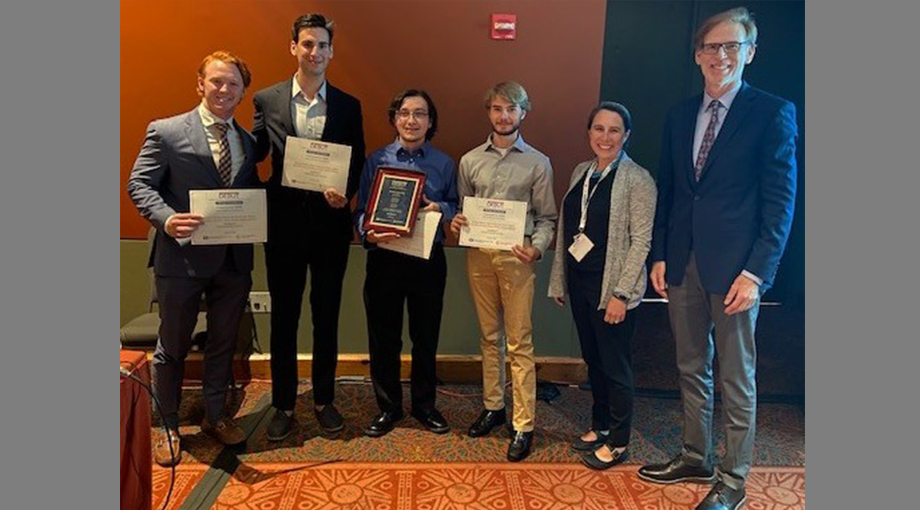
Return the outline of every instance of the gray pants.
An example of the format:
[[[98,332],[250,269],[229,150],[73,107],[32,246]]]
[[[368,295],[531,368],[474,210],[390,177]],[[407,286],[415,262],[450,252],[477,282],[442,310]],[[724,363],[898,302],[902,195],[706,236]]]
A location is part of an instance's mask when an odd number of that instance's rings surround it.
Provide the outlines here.
[[[202,292],[205,296],[207,312],[207,339],[204,349],[204,360],[203,389],[206,417],[213,424],[224,415],[226,391],[230,381],[233,356],[237,342],[240,321],[251,285],[250,272],[240,273],[235,270],[232,263],[227,262],[216,275],[210,278],[170,277],[157,276],[156,281],[161,321],[158,341],[153,357],[154,392],[159,400],[168,425],[178,428],[178,414],[185,363],[192,341],[191,337],[198,315]]]
[[[759,305],[759,300],[747,311],[728,316],[724,312],[724,296],[707,292],[701,285],[694,256],[691,252],[684,280],[681,285],[669,287],[669,316],[676,344],[676,351],[684,413],[682,456],[687,463],[694,465],[710,465],[712,452],[713,378],[713,353],[718,354],[726,444],[726,454],[719,466],[719,476],[722,482],[735,489],[742,487],[751,466],[755,433],[756,399],[755,369],[756,365],[755,326]]]

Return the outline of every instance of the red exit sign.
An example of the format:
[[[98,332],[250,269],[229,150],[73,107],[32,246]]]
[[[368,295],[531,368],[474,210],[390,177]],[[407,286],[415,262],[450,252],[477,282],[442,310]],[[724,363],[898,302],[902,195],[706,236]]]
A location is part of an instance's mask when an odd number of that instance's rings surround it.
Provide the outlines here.
[[[491,14],[491,38],[494,40],[514,40],[516,37],[516,15],[512,14]]]

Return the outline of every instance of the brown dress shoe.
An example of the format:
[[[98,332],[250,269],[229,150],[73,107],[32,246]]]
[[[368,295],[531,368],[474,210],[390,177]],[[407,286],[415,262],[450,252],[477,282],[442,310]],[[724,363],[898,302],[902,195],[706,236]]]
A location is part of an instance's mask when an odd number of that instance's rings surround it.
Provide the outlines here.
[[[228,446],[232,446],[240,444],[246,441],[246,434],[238,424],[230,418],[225,417],[220,419],[213,425],[205,418],[201,426],[201,430],[215,438],[221,443]]]
[[[175,431],[171,431],[169,440],[165,432],[160,435],[154,447],[154,459],[157,464],[164,467],[170,467],[179,464],[182,458],[181,445],[181,440],[179,434]],[[170,449],[170,441],[172,444],[172,452]]]

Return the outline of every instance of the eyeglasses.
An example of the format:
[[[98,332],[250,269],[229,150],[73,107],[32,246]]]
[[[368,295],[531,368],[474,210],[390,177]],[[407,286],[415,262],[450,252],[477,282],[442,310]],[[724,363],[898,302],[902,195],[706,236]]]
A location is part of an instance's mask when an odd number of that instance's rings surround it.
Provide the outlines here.
[[[410,118],[410,116],[418,120],[423,120],[428,118],[429,114],[427,111],[418,110],[414,111],[404,110],[398,110],[395,115],[401,120],[406,120]]]
[[[749,41],[743,41],[741,42],[709,43],[704,44],[701,46],[701,50],[704,54],[713,55],[719,53],[720,49],[724,49],[726,54],[737,54],[744,45],[753,44]]]

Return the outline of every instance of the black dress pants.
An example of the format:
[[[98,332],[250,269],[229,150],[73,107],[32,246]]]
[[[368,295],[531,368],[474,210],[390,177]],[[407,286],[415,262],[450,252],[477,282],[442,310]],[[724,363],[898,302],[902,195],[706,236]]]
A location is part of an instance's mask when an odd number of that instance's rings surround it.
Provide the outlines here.
[[[581,272],[569,265],[567,272],[569,298],[583,356],[587,365],[593,400],[592,415],[592,430],[609,430],[608,443],[611,447],[628,446],[631,432],[634,392],[631,353],[631,342],[635,329],[635,310],[628,311],[624,321],[617,324],[604,323],[605,310],[598,310],[603,274],[596,272]]]
[[[312,361],[312,380],[315,406],[333,403],[338,346],[338,328],[342,289],[350,248],[350,230],[332,231],[332,227],[312,221],[302,203],[278,201],[269,204],[269,241],[265,246],[267,276],[272,305],[271,318],[271,340],[272,406],[282,410],[294,410],[298,385],[297,338],[308,269],[310,274],[310,302],[313,328]]]
[[[436,393],[436,358],[447,273],[443,245],[435,243],[429,261],[378,248],[368,251],[364,297],[368,327],[371,374],[378,405],[383,412],[394,412],[402,408],[402,389],[400,383],[400,356],[402,349],[402,331],[404,302],[408,310],[409,336],[412,342],[411,359],[411,389],[412,411],[423,413],[434,409]]]

